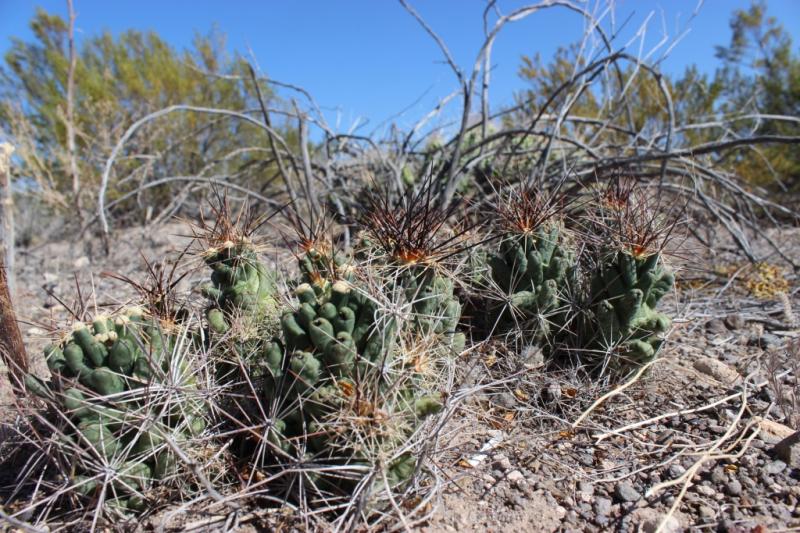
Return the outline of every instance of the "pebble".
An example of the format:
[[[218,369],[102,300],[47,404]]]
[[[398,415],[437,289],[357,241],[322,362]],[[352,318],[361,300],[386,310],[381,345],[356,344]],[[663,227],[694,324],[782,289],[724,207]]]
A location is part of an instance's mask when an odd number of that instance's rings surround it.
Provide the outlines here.
[[[697,493],[707,497],[711,497],[715,495],[717,491],[713,488],[709,486],[705,485],[698,485],[695,489]]]
[[[780,460],[776,460],[767,464],[764,468],[765,472],[772,475],[778,474],[782,472],[786,467],[786,463]]]
[[[612,505],[612,501],[607,498],[599,497],[595,499],[593,508],[596,514],[601,517],[607,517],[611,512]]]
[[[705,356],[697,356],[692,366],[699,372],[710,376],[727,385],[731,385],[741,380],[741,376],[736,369],[716,359]]]
[[[702,505],[698,508],[698,512],[701,517],[706,520],[713,520],[716,515],[715,511],[709,506]]]
[[[711,480],[715,483],[719,484],[723,483],[727,481],[727,475],[723,467],[719,466],[712,471]]]
[[[744,328],[746,324],[744,317],[740,314],[736,313],[732,313],[725,317],[724,322],[725,326],[731,330],[739,330]]]
[[[723,320],[717,319],[713,319],[705,322],[705,328],[708,333],[717,334],[728,334],[728,329]]]
[[[518,470],[514,470],[510,472],[509,472],[507,476],[508,481],[513,484],[518,484],[523,481],[524,481],[524,477],[522,473]]]
[[[742,491],[742,483],[735,479],[726,484],[726,491],[729,495],[733,496],[737,496],[741,495]]]
[[[502,471],[506,471],[511,469],[511,463],[508,457],[503,454],[496,455],[492,466]]]
[[[756,346],[763,349],[767,349],[774,348],[780,346],[782,342],[781,338],[771,333],[765,332],[758,336],[754,336],[750,337],[748,344],[751,346]]]
[[[641,494],[633,487],[633,485],[627,482],[622,482],[617,484],[614,491],[614,495],[621,501],[626,502],[631,502],[639,500],[641,498]]]
[[[800,431],[798,431],[782,440],[774,446],[773,453],[785,463],[793,468],[800,468]]]
[[[643,508],[634,511],[633,521],[639,523],[639,530],[643,533],[655,533],[659,531],[666,533],[678,533],[684,530],[679,520],[674,515],[664,520],[666,516],[652,509]]]
[[[676,478],[682,475],[686,472],[686,469],[681,465],[676,463],[671,465],[670,464],[669,471],[670,475],[674,478]]]

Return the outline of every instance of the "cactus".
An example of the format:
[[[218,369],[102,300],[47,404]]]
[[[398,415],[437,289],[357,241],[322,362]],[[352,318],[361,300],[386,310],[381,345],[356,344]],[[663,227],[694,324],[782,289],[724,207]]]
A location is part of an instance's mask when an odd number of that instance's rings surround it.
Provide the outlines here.
[[[113,470],[113,505],[138,512],[144,504],[144,492],[155,482],[174,475],[177,461],[165,440],[183,441],[205,430],[205,408],[197,393],[197,384],[187,359],[179,355],[190,349],[195,341],[184,326],[177,332],[177,326],[149,317],[141,308],[130,308],[113,316],[97,315],[90,325],[79,321],[62,341],[46,348],[44,354],[53,379],[46,383],[31,375],[26,378],[27,390],[50,401],[55,410],[70,421],[63,430],[63,440],[75,449],[83,450],[89,460],[78,459],[73,481],[83,495],[94,493],[104,472],[95,471],[98,458]],[[158,391],[160,385],[175,387],[168,394]],[[181,396],[165,404],[170,394]],[[105,498],[112,500],[110,491]]]
[[[229,384],[242,379],[240,361],[245,364],[245,371],[251,379],[260,379],[270,373],[270,366],[276,364],[270,358],[268,341],[278,330],[279,304],[277,298],[277,289],[274,273],[258,258],[257,249],[247,237],[231,231],[229,238],[214,246],[209,246],[202,255],[212,270],[211,282],[201,287],[201,292],[211,301],[205,313],[210,337],[226,335],[226,345],[236,356],[217,358],[216,376],[220,382]]]
[[[385,286],[373,287],[359,280],[357,267],[369,268],[373,266],[334,252],[332,247],[305,247],[298,259],[300,274],[294,290],[297,305],[281,317],[281,335],[266,343],[262,349],[269,361],[268,375],[263,381],[264,411],[272,417],[267,439],[274,446],[273,455],[280,463],[287,453],[301,461],[337,467],[333,476],[311,469],[309,486],[345,496],[354,490],[366,471],[375,467],[377,457],[391,456],[409,437],[425,418],[441,409],[441,401],[423,385],[411,361],[405,360],[399,336],[423,326],[387,313]],[[427,294],[434,282],[439,293],[422,305],[428,310],[453,302],[452,287],[439,279],[419,277],[417,288]],[[392,486],[402,483],[414,472],[415,458],[401,455],[387,464],[387,482]],[[460,311],[451,303],[448,328],[454,329]],[[428,316],[424,327],[441,331],[445,326]],[[373,482],[374,490],[383,483],[383,479]]]
[[[300,283],[295,292],[300,303],[297,309],[284,314],[281,320],[284,343],[274,339],[268,349],[275,354],[286,352],[285,360],[274,356],[273,361],[281,363],[270,368],[274,379],[265,381],[265,396],[272,401],[287,393],[278,378],[290,384],[289,396],[321,398],[326,395],[326,400],[310,408],[317,416],[325,403],[336,409],[338,393],[330,387],[344,382],[353,387],[357,380],[362,379],[374,368],[389,364],[395,328],[393,322],[376,325],[376,306],[371,300],[351,287],[348,282],[340,280],[334,283],[326,293],[317,294],[309,283]],[[289,415],[287,435],[295,436],[302,433],[303,414],[298,411]],[[293,398],[288,402],[301,404]]]
[[[591,283],[591,297],[594,319],[591,327],[594,341],[598,348],[605,349],[611,346],[615,347],[614,365],[621,369],[643,365],[654,359],[662,342],[662,336],[672,324],[668,316],[655,310],[659,301],[674,285],[674,274],[661,264],[660,254],[655,253],[645,256],[636,256],[626,251],[618,251],[602,262]]]
[[[511,307],[525,317],[537,319],[537,324],[533,337],[535,344],[551,338],[551,324],[564,324],[563,296],[574,272],[574,256],[563,243],[563,228],[555,222],[541,225],[535,232],[509,232],[500,240],[495,253],[490,253],[488,260],[492,279],[503,292],[508,296]],[[510,314],[504,314],[509,306],[503,305],[501,319],[507,320]]]
[[[217,247],[211,247],[205,251],[204,256],[206,262],[212,269],[211,283],[202,288],[203,294],[214,303],[216,308],[228,313],[236,312],[257,321],[275,310],[277,306],[275,281],[274,276],[258,258],[254,247],[245,238],[234,242],[229,239]]]
[[[412,266],[405,269],[398,278],[400,287],[404,292],[406,300],[411,303],[411,327],[418,334],[424,336],[434,334],[442,337],[452,352],[457,353],[464,349],[465,341],[465,334],[456,330],[461,316],[462,306],[458,298],[454,293],[453,281],[432,267]]]

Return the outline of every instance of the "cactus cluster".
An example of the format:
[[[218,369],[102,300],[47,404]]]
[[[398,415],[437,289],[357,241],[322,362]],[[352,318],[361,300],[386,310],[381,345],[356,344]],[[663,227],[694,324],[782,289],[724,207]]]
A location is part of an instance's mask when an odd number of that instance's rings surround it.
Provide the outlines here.
[[[300,257],[301,282],[296,288],[297,308],[284,314],[281,320],[282,340],[275,339],[268,345],[271,379],[264,380],[264,394],[273,411],[281,414],[274,420],[270,440],[283,451],[298,456],[301,450],[316,461],[326,463],[334,462],[352,467],[372,464],[370,458],[377,448],[397,446],[393,439],[409,435],[426,415],[436,412],[441,404],[430,395],[421,394],[422,389],[412,380],[413,369],[401,368],[402,379],[397,381],[397,370],[406,364],[397,357],[399,351],[395,341],[398,330],[398,320],[383,313],[362,287],[356,287],[351,265],[346,267],[343,260],[337,261],[337,275],[346,272],[350,281],[327,277],[331,272],[308,262],[322,259],[315,254]],[[413,470],[414,460],[404,455],[392,461],[388,468],[388,478],[391,485],[404,481]],[[369,427],[376,429],[382,425],[380,438],[366,440],[372,444],[365,446],[355,434]],[[326,483],[341,486],[347,482],[333,477]],[[354,419],[371,420],[352,425]],[[317,475],[316,483],[324,483]]]
[[[533,341],[539,343],[549,338],[551,333],[551,324],[563,322],[563,303],[562,299],[574,270],[574,255],[563,243],[563,227],[559,224],[552,222],[541,226],[533,232],[510,232],[500,239],[496,250],[490,253],[488,260],[492,278],[497,285],[508,297],[512,310],[527,318],[536,318],[536,325]],[[503,306],[503,313],[509,307]],[[506,318],[512,313],[504,313]]]
[[[105,498],[119,507],[140,510],[144,504],[144,492],[153,482],[174,475],[177,465],[176,457],[166,443],[167,438],[180,442],[203,431],[206,425],[204,404],[197,393],[196,379],[187,359],[180,356],[182,346],[196,341],[184,330],[151,317],[139,308],[131,308],[111,316],[96,316],[90,325],[79,321],[62,341],[45,349],[45,359],[53,377],[45,384],[31,375],[25,380],[28,389],[53,403],[56,411],[65,415],[68,420],[62,437],[89,462],[99,460],[115,473]],[[80,469],[80,459],[73,483],[82,494],[93,495],[104,482],[103,476],[97,476],[91,467]],[[167,397],[179,393],[180,399]]]
[[[655,310],[658,302],[674,285],[674,274],[660,264],[660,254],[655,253],[646,256],[638,257],[627,251],[620,250],[605,259],[591,281],[591,299],[594,316],[592,331],[594,342],[600,348],[614,347],[615,354],[614,363],[624,368],[640,366],[654,359],[662,341],[662,335],[670,328],[671,320],[664,314]]]

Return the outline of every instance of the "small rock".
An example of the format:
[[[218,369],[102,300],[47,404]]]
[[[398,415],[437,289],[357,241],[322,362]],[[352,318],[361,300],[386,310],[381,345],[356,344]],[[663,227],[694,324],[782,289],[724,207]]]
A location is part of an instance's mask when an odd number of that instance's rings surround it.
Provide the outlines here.
[[[744,328],[746,324],[744,317],[740,314],[736,313],[732,313],[725,317],[724,323],[727,328],[731,330],[739,330]]]
[[[509,472],[507,476],[508,481],[513,484],[519,484],[524,481],[524,477],[522,473],[518,470],[514,470]]]
[[[631,502],[639,500],[641,498],[641,494],[628,482],[623,482],[618,484],[615,488],[614,493],[617,499],[623,502]]]
[[[728,428],[719,424],[709,424],[707,429],[712,432],[716,434],[720,434],[721,435],[727,432]]]
[[[734,479],[727,483],[725,488],[727,493],[732,496],[737,496],[741,495],[742,491],[742,484],[738,480]]]
[[[787,437],[774,446],[773,453],[786,464],[794,468],[800,468],[800,431],[798,431],[788,437]]]
[[[645,533],[655,533],[659,528],[664,521],[663,527],[659,530],[666,533],[677,533],[684,530],[680,520],[674,514],[667,519],[666,515],[654,509],[645,507],[634,510],[630,516],[631,523],[638,526],[638,531]]]
[[[771,333],[765,332],[758,336],[751,336],[748,343],[751,346],[755,346],[765,350],[778,347],[782,345],[782,341],[781,338]]]
[[[715,511],[709,506],[701,505],[698,509],[699,516],[705,520],[711,520],[715,519],[716,515]]]
[[[713,319],[705,322],[705,328],[708,333],[715,334],[728,334],[728,329],[723,321],[719,319]]]
[[[705,485],[698,485],[695,489],[697,493],[707,497],[713,497],[716,493],[715,489],[709,486]]]
[[[705,356],[698,356],[693,363],[694,368],[699,372],[710,376],[728,385],[734,384],[742,379],[737,370],[716,359]]]
[[[582,481],[578,483],[578,487],[579,491],[584,493],[586,494],[593,495],[594,493],[594,484],[584,481]]]
[[[593,507],[596,514],[603,517],[607,517],[611,512],[612,505],[612,501],[607,498],[600,497],[595,499],[594,505]]]
[[[765,472],[772,475],[778,474],[783,471],[787,467],[786,463],[780,460],[776,460],[767,464],[764,468]]]
[[[670,464],[669,470],[670,476],[674,478],[680,477],[682,475],[686,472],[686,469],[681,465],[676,463],[671,465]]]
[[[723,467],[719,466],[712,471],[711,478],[712,482],[719,484],[723,483],[727,481],[727,475]]]
[[[80,257],[74,261],[73,265],[76,270],[78,270],[86,267],[89,266],[90,262],[89,258],[85,256]]]
[[[508,457],[503,454],[496,455],[492,466],[496,468],[501,471],[506,471],[511,469],[511,463]]]

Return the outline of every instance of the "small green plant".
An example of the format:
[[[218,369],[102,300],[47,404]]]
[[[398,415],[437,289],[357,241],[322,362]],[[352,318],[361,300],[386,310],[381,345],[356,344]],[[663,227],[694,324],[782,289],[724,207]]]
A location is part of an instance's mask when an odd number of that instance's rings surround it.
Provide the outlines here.
[[[595,318],[593,326],[595,341],[601,348],[613,347],[615,365],[623,367],[634,367],[646,364],[654,358],[662,342],[662,335],[669,330],[672,321],[664,314],[655,310],[660,299],[674,286],[674,274],[660,264],[661,259],[659,254],[637,257],[626,251],[619,251],[601,263],[599,270],[591,281],[591,298]]]
[[[565,327],[567,308],[566,297],[575,274],[575,257],[560,215],[567,204],[557,191],[547,194],[530,186],[504,194],[493,210],[500,215],[495,230],[500,236],[487,245],[487,260],[492,283],[499,293],[500,305],[494,306],[495,324],[503,331],[515,328],[525,331],[526,344],[549,345],[557,332]]]
[[[664,209],[659,199],[647,195],[629,175],[617,173],[610,176],[605,187],[598,190],[588,224],[594,241],[589,244],[591,273],[587,299],[591,317],[583,333],[584,343],[603,356],[602,366],[623,373],[646,364],[654,359],[671,324],[669,317],[657,311],[656,306],[665,294],[672,290],[675,282],[674,274],[664,263],[664,251],[675,234],[678,219],[673,209]]]
[[[207,410],[199,390],[192,356],[197,349],[197,340],[186,326],[152,316],[141,308],[133,307],[112,315],[96,315],[90,324],[79,322],[58,342],[45,349],[45,355],[52,377],[46,383],[30,375],[26,379],[27,389],[48,402],[51,413],[48,423],[54,433],[53,448],[69,458],[74,466],[69,475],[69,487],[84,497],[98,498],[111,509],[142,511],[156,482],[174,478],[180,470],[175,446],[185,446],[206,428]]]

